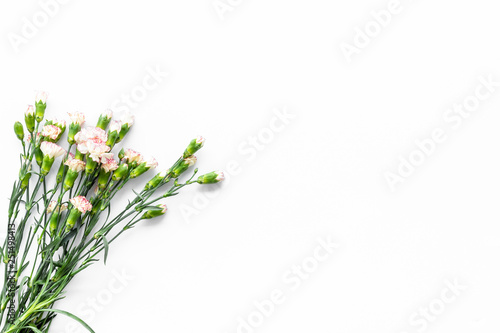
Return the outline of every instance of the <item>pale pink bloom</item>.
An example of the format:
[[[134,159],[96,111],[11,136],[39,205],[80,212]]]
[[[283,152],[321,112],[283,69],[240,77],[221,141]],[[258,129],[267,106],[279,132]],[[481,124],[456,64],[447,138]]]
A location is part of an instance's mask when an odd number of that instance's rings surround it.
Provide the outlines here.
[[[216,172],[217,176],[216,178],[217,182],[221,182],[221,181],[225,180],[225,177],[223,172],[222,171],[218,171]]]
[[[60,213],[65,211],[66,209],[67,211],[68,205],[65,203],[63,204],[59,207],[59,211]]]
[[[57,126],[60,127],[65,128],[66,126],[66,121],[64,120],[60,120],[54,119],[53,123]]]
[[[42,141],[40,148],[44,155],[49,157],[50,158],[56,158],[65,154],[66,153],[65,149],[54,143],[45,141],[43,143]]]
[[[108,159],[105,164],[104,162],[102,165],[103,170],[104,169],[106,173],[108,173],[117,169],[118,169],[118,164],[116,160],[112,159]]]
[[[76,124],[81,126],[85,121],[85,116],[83,113],[77,112],[73,112],[75,113],[68,113],[69,116],[72,124]]]
[[[121,129],[122,125],[122,122],[120,121],[114,120],[116,121],[112,121],[109,128],[109,132],[113,132],[115,131],[119,133]]]
[[[121,122],[124,124],[127,124],[130,128],[134,124],[135,118],[134,116],[129,113],[125,113],[121,118]]]
[[[101,116],[105,116],[106,118],[111,119],[113,115],[113,111],[110,109],[106,109],[101,115]]]
[[[166,204],[161,204],[157,206],[160,208],[162,208],[162,214],[165,214],[167,210],[167,208]]]
[[[131,149],[127,149],[124,153],[124,157],[127,161],[128,163],[137,162],[137,164],[139,164],[143,162],[143,158],[141,154]]]
[[[36,94],[35,100],[36,102],[40,102],[40,101],[45,104],[48,96],[48,93],[43,91],[38,91]]]
[[[68,155],[65,161],[66,162],[73,160],[75,157],[75,155],[74,154],[70,152],[69,154],[68,152]]]
[[[86,213],[86,212],[91,210],[92,208],[92,206],[90,202],[83,196],[78,196],[71,199],[70,200],[70,201],[74,207],[82,213]]]
[[[85,169],[86,163],[83,161],[76,159],[72,158],[74,159],[69,160],[69,158],[64,164],[68,166],[70,170],[77,173],[82,171]]]
[[[43,127],[41,135],[45,137],[47,137],[52,140],[56,140],[62,132],[60,128],[54,125],[47,125]]]
[[[87,153],[88,153],[90,158],[95,162],[100,162],[102,156],[110,151],[111,149],[110,147],[103,143],[96,143],[92,141],[87,141],[86,145],[85,145],[87,149]],[[83,153],[80,149],[78,150]]]
[[[106,153],[102,154],[100,158],[101,158],[100,161],[102,164],[106,164],[109,160],[113,160],[114,158],[114,154],[112,153]]]
[[[53,212],[56,207],[57,203],[55,200],[52,200],[47,208],[47,214],[49,214]]]
[[[84,128],[79,132],[74,137],[77,144],[79,144],[84,143],[88,141],[92,141],[96,143],[104,143],[106,142],[108,138],[106,133],[103,129],[96,127],[88,127]]]
[[[25,110],[25,115],[27,116],[31,116],[29,115],[33,116],[35,114],[35,110],[33,105],[28,105],[28,107],[26,111]]]
[[[196,162],[197,160],[196,156],[193,155],[189,157],[184,159],[184,161],[188,163],[189,167],[193,166]]]
[[[146,163],[146,167],[152,169],[156,168],[158,165],[158,163],[154,157],[149,157],[151,158],[146,159],[148,160],[142,161]]]
[[[26,137],[26,142],[31,142],[32,138],[31,134],[29,132]],[[36,141],[38,142],[40,138],[40,132],[38,132],[36,136]]]
[[[205,143],[205,138],[201,136],[198,136],[196,139],[196,143],[199,144],[201,144],[203,147],[204,141]]]

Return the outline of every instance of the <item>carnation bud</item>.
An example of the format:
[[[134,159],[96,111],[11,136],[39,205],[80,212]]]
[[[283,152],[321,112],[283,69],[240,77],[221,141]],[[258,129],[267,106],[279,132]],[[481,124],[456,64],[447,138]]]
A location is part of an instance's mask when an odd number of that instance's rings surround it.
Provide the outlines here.
[[[25,123],[27,127],[27,129],[31,134],[34,130],[35,126],[35,111],[33,105],[29,105],[28,108],[25,113]]]
[[[150,169],[152,168],[156,168],[158,164],[156,160],[153,158],[151,158],[141,163],[135,168],[133,170],[130,175],[130,178],[135,178],[141,175],[146,172]]]
[[[109,180],[110,173],[106,172],[106,170],[105,169],[101,169],[99,173],[98,181],[98,185],[99,189],[105,189],[107,184]]]
[[[119,137],[119,133],[121,130],[121,122],[117,121],[113,121],[110,126],[108,133],[108,139],[106,143],[107,146],[113,147],[117,141]]]
[[[153,207],[148,207],[149,209],[142,215],[142,219],[151,219],[165,214],[167,210],[167,208],[165,204],[161,204]]]
[[[41,166],[43,161],[43,156],[44,156],[42,151],[41,151],[40,147],[36,147],[35,150],[35,159],[38,165]]]
[[[121,119],[121,123],[122,123],[118,138],[117,137],[116,143],[118,143],[123,140],[123,139],[129,131],[132,126],[134,123],[134,116],[133,116],[129,114],[125,114]]]
[[[125,154],[125,150],[123,147],[119,152],[118,156],[119,160],[122,160],[124,158]]]
[[[24,128],[22,124],[18,121],[14,123],[14,131],[18,139],[22,141],[24,138]]]
[[[69,116],[71,121],[68,132],[68,137],[67,139],[69,144],[75,144],[75,140],[74,138],[75,136],[81,129],[82,124],[85,122],[85,116],[83,113],[77,112],[73,112],[75,113],[68,113]]]
[[[200,184],[211,184],[218,183],[224,180],[225,178],[224,173],[221,171],[214,171],[209,173],[208,173],[198,177],[197,182]]]
[[[168,174],[169,176],[170,170],[166,170],[164,171],[163,171],[154,176],[146,185],[144,189],[145,190],[147,190],[155,188],[163,182],[166,183],[169,181],[170,177],[171,176],[167,177]]]
[[[191,141],[184,152],[183,157],[186,158],[193,155],[195,153],[200,149],[203,147],[205,140],[203,137],[199,136]]]
[[[70,212],[68,218],[66,222],[66,231],[67,231],[71,230],[74,226],[76,222],[80,217],[82,214],[88,212],[92,210],[92,205],[85,197],[81,196],[78,196],[71,199],[70,200],[70,201],[73,206],[73,207]]]
[[[118,181],[122,179],[128,174],[128,168],[129,170],[128,164],[124,163],[120,165],[117,170],[114,171],[112,178],[113,181]]]
[[[46,102],[48,94],[45,92],[38,92],[36,96],[35,109],[36,109],[35,113],[37,122],[41,122],[43,120],[45,112],[46,106]]]
[[[21,188],[21,189],[25,189],[28,185],[31,177],[31,172],[27,171],[25,171],[20,174]]]
[[[172,174],[172,178],[177,178],[190,167],[194,165],[196,162],[197,158],[193,155],[183,159],[177,165],[173,167]]]
[[[108,109],[100,115],[98,122],[96,126],[97,127],[102,129],[105,130],[109,124],[112,118],[113,113],[112,110]]]

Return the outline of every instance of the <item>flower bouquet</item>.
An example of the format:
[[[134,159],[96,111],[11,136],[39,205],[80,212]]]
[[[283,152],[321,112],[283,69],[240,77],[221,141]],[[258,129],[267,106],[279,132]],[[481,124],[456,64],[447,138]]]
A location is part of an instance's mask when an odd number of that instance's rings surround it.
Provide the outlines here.
[[[197,162],[194,154],[204,145],[203,137],[193,139],[182,154],[170,168],[157,174],[149,180],[141,191],[134,191],[134,196],[119,214],[111,216],[111,201],[128,181],[141,176],[158,165],[154,158],[145,158],[139,153],[130,149],[121,149],[117,155],[111,152],[115,146],[123,140],[134,123],[134,117],[126,114],[120,121],[112,120],[112,112],[108,110],[100,115],[96,127],[82,127],[86,117],[79,112],[69,114],[70,120],[67,133],[67,150],[58,144],[66,130],[66,121],[44,120],[47,94],[42,92],[37,94],[35,105],[29,106],[25,114],[25,124],[15,122],[14,131],[22,146],[19,177],[14,184],[8,208],[7,236],[0,250],[0,256],[4,264],[4,282],[0,297],[0,322],[3,333],[48,332],[53,319],[59,314],[68,316],[77,321],[89,331],[94,332],[83,320],[68,312],[54,307],[57,301],[65,297],[64,289],[77,274],[102,258],[106,261],[110,244],[125,231],[133,228],[137,223],[166,214],[166,205],[158,202],[163,199],[177,195],[183,187],[193,184],[213,184],[224,180],[223,172],[211,172],[195,178],[198,170],[194,170],[185,182],[178,178]],[[52,172],[55,179],[51,182],[47,176]]]

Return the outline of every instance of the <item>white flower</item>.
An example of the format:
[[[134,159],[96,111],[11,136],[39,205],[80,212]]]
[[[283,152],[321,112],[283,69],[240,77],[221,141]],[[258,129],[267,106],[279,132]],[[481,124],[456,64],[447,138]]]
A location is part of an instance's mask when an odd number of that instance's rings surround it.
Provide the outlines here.
[[[114,160],[114,154],[112,153],[104,153],[99,157],[101,158],[100,161],[102,164],[105,164],[109,162],[107,161]]]
[[[65,154],[66,153],[65,149],[54,143],[53,143],[46,141],[42,142],[40,148],[44,155],[49,157],[50,158],[56,158]]]
[[[41,134],[42,136],[50,138],[51,140],[55,140],[58,138],[62,131],[60,128],[54,125],[47,125],[43,127]]]
[[[79,132],[75,135],[75,140],[77,144],[86,143],[84,142],[92,141],[95,143],[104,143],[106,142],[108,138],[106,133],[103,129],[96,127],[88,127],[84,128]]]
[[[28,105],[28,107],[26,111],[25,110],[25,115],[28,116],[34,116],[35,112],[34,106],[32,105]]]
[[[74,207],[82,213],[84,213],[91,210],[92,209],[92,205],[91,204],[85,197],[81,196],[78,196],[71,199],[70,200],[70,201]]]
[[[107,117],[105,118],[111,119],[113,115],[113,111],[111,109],[107,109],[100,115],[105,117]]]
[[[112,121],[109,128],[109,132],[113,132],[115,131],[119,133],[121,129],[122,125],[122,122],[120,121],[114,120],[116,121]]]
[[[67,211],[68,205],[65,203],[63,204],[59,207],[59,212],[64,212],[66,209]]]
[[[112,159],[108,159],[105,164],[104,162],[102,165],[103,170],[104,169],[106,173],[108,173],[117,169],[118,169],[118,164],[116,160]]]
[[[193,155],[184,159],[184,162],[188,164],[189,167],[193,166],[196,162],[197,160],[196,156]]]
[[[38,91],[36,94],[35,101],[38,102],[43,102],[41,103],[46,104],[47,96],[48,98],[48,93],[43,91]]]
[[[55,200],[52,200],[47,208],[47,214],[49,214],[53,212],[56,207],[57,203]]]
[[[217,176],[216,178],[217,182],[220,182],[224,180],[225,178],[224,173],[221,171],[216,171]]]
[[[98,143],[91,141],[87,141],[85,145],[86,150],[87,148],[87,153],[89,153],[89,157],[94,161],[96,162],[100,162],[101,156],[102,156],[106,153],[108,153],[111,149],[110,147],[103,143]],[[84,152],[79,149],[80,152],[84,153]],[[80,147],[80,145],[77,146]]]
[[[131,149],[127,149],[124,153],[124,159],[126,159],[128,163],[137,162],[137,164],[139,164],[143,162],[143,158],[141,154]]]
[[[155,168],[158,166],[158,163],[154,157],[149,157],[151,158],[146,159],[148,160],[142,161],[146,163],[146,167],[150,169]]]
[[[74,159],[68,159],[64,164],[68,166],[70,170],[77,173],[82,171],[85,169],[86,163],[83,161],[76,159],[72,158]]]
[[[124,124],[127,124],[131,128],[134,123],[135,117],[129,113],[125,113],[121,118],[121,122]]]
[[[76,124],[81,126],[85,121],[85,116],[83,113],[77,112],[73,112],[75,113],[68,113],[69,116],[72,124]]]

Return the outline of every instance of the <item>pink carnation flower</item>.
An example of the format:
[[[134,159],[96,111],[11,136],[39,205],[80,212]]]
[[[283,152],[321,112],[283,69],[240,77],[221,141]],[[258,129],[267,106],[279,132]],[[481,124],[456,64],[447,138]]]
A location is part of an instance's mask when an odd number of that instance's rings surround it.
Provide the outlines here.
[[[26,116],[33,116],[35,114],[35,110],[33,105],[28,105],[28,107],[25,113]]]
[[[134,116],[128,113],[125,113],[121,118],[122,125],[123,124],[127,124],[130,128],[134,124],[135,118]]]
[[[217,175],[216,180],[219,182],[223,181],[224,179],[225,181],[225,177],[223,172],[221,171],[217,171],[216,173]]]
[[[124,157],[127,161],[128,163],[137,162],[137,164],[139,164],[143,162],[143,158],[141,154],[131,149],[127,149],[124,153]]]
[[[104,169],[106,173],[108,173],[117,169],[118,169],[118,164],[116,160],[112,159],[107,159],[105,163],[102,164],[102,168]]]
[[[85,121],[85,116],[83,113],[77,112],[73,112],[75,113],[68,113],[69,116],[72,124],[76,124],[81,126]]]
[[[114,120],[116,121],[112,121],[109,128],[109,132],[113,132],[115,131],[119,133],[121,129],[122,125],[122,122],[120,121]]]
[[[68,166],[69,170],[70,170],[77,173],[82,171],[85,169],[86,163],[83,161],[77,159],[71,158],[73,159],[68,159],[64,164]]]
[[[42,142],[40,148],[44,155],[49,157],[50,158],[56,158],[65,154],[66,153],[65,149],[54,143],[53,143],[46,141]]]
[[[86,212],[91,210],[92,208],[92,206],[90,202],[83,196],[78,196],[71,199],[70,200],[71,204],[78,210],[82,213],[86,213]]]
[[[156,168],[158,165],[158,163],[154,157],[150,157],[149,159],[145,160],[146,166],[148,168],[153,169],[151,168]]]
[[[62,132],[60,128],[54,125],[45,125],[42,130],[41,135],[48,138],[52,140],[57,140],[57,139],[61,133]]]
[[[193,166],[196,162],[197,160],[196,156],[192,155],[193,156],[188,157],[183,160],[187,163],[188,163],[189,167]]]

